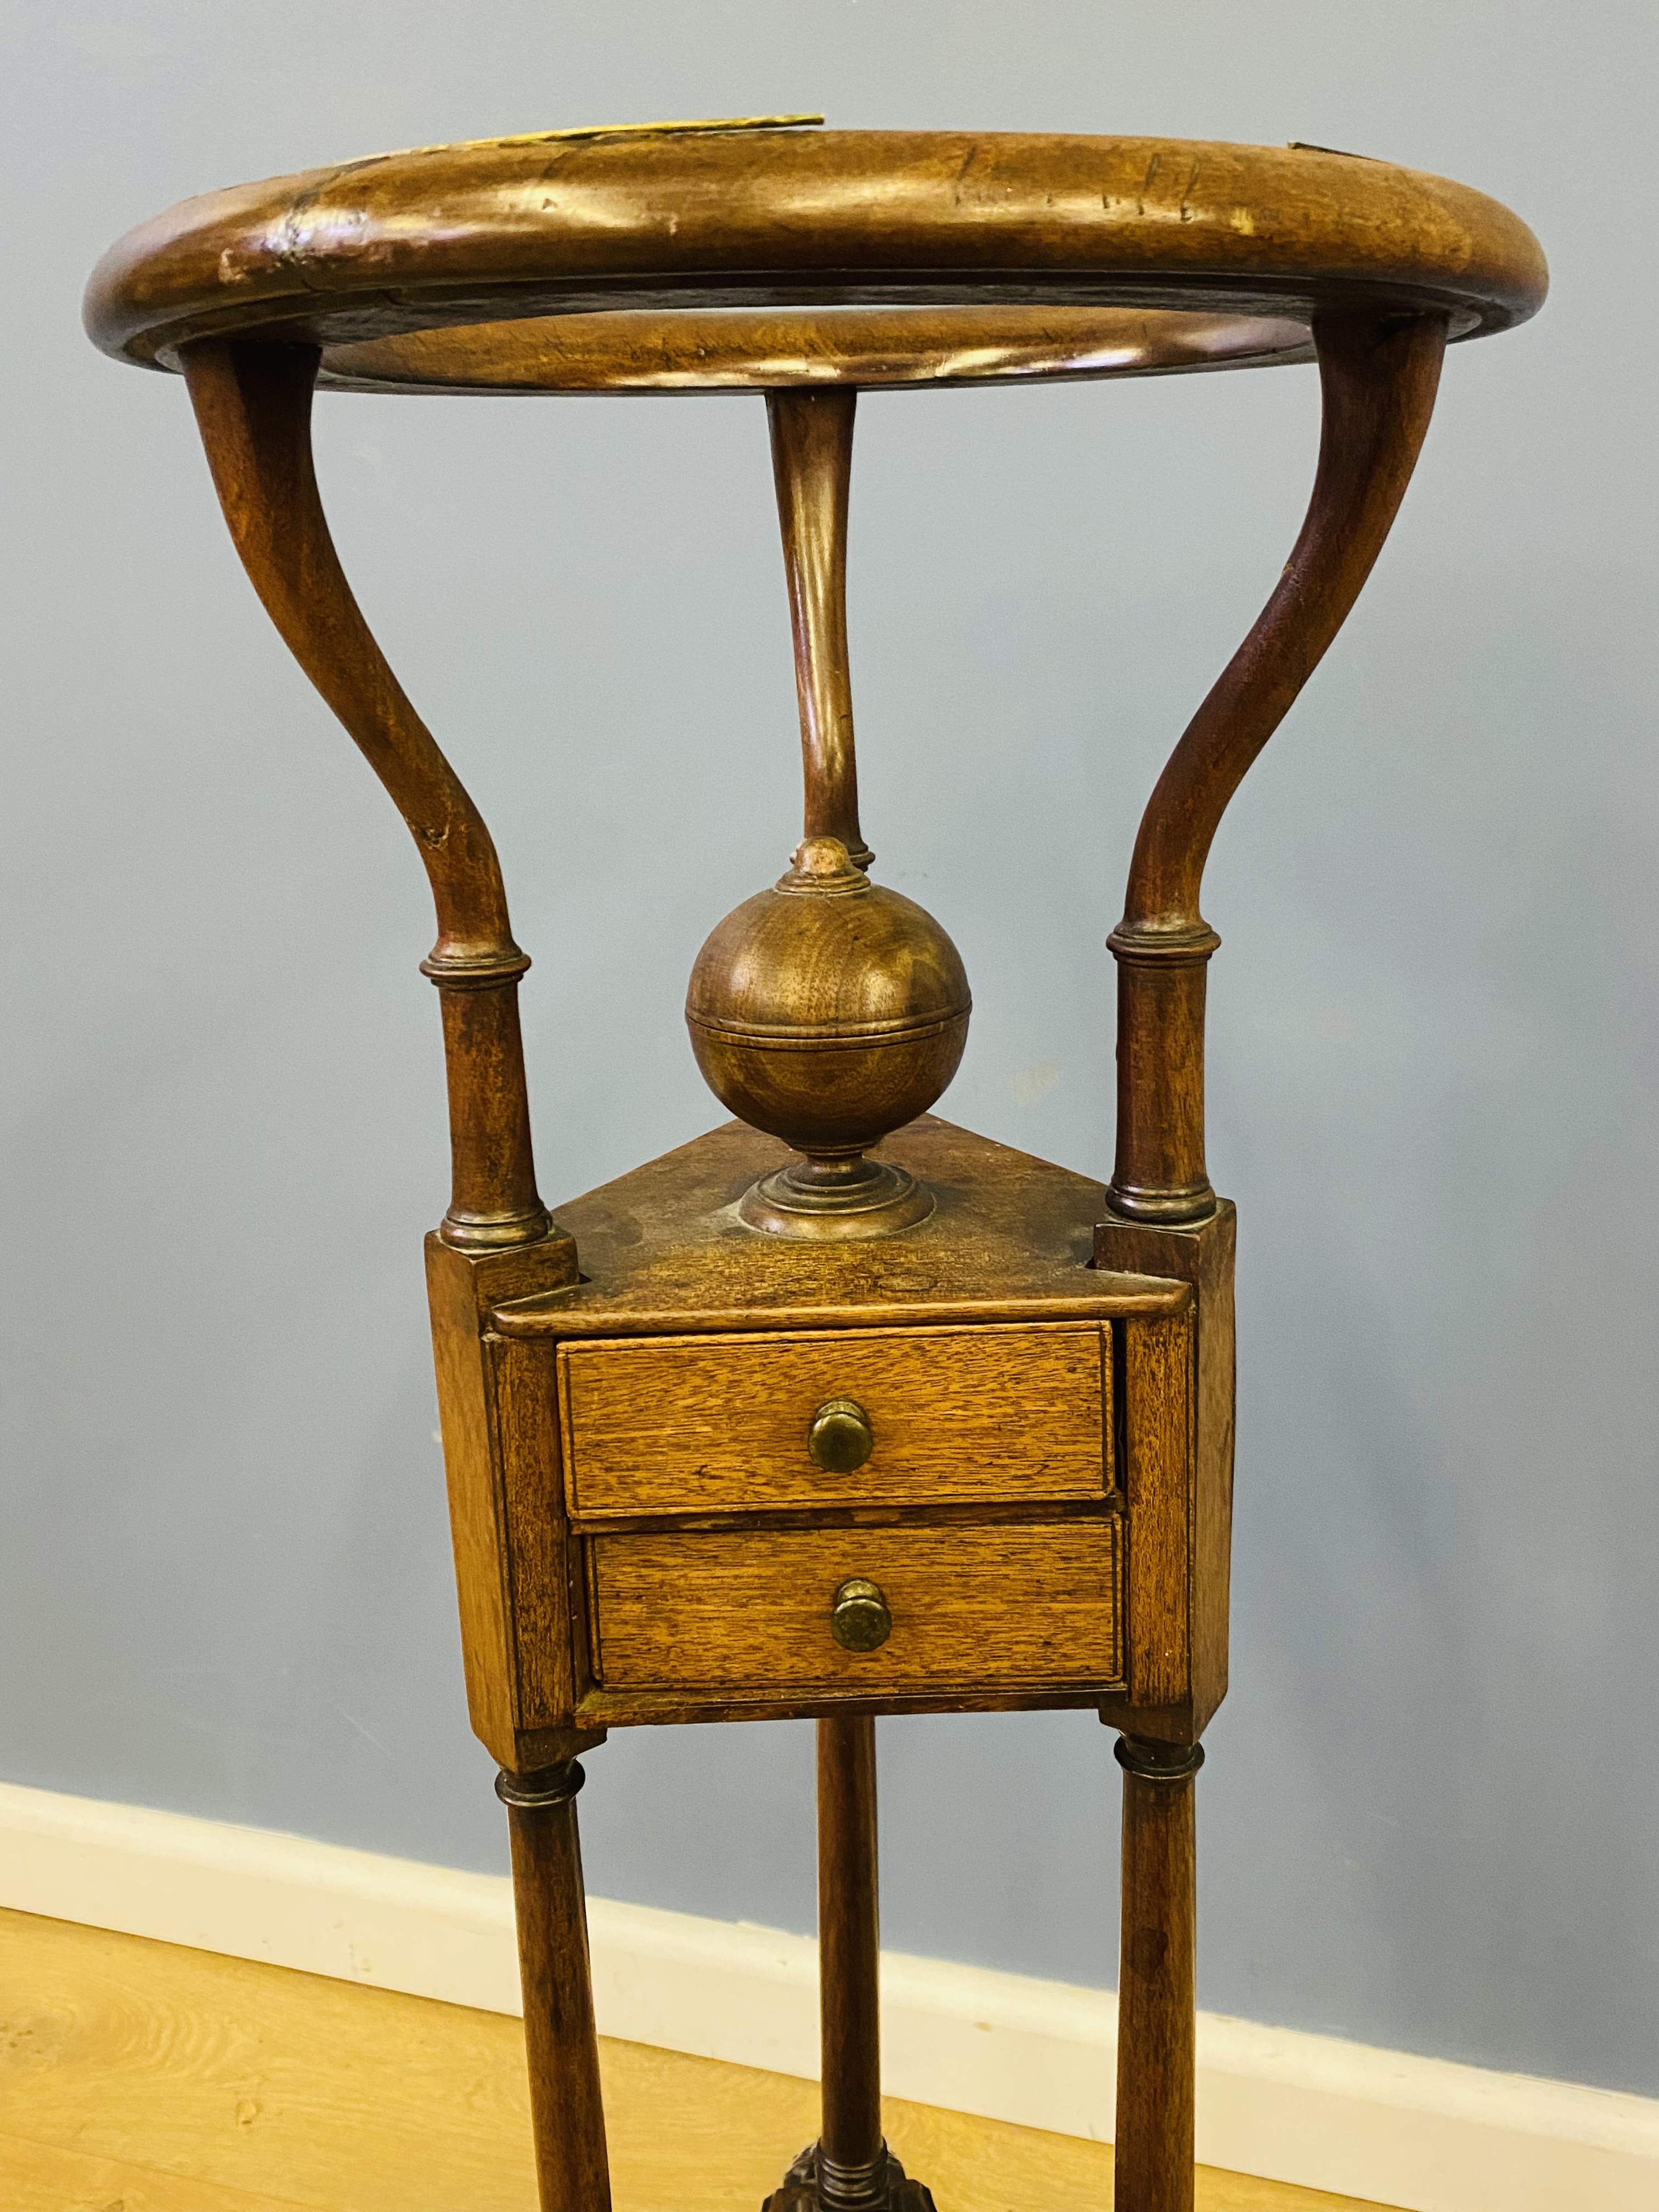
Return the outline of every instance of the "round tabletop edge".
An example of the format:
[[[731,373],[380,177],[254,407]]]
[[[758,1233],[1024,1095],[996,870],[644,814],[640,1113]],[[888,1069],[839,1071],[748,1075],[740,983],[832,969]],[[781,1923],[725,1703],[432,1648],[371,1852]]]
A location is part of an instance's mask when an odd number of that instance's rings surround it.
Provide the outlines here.
[[[1309,320],[1322,307],[1361,303],[1448,313],[1458,338],[1516,325],[1541,307],[1549,281],[1541,247],[1522,221],[1487,195],[1423,172],[1318,149],[1021,133],[777,131],[433,147],[268,179],[185,200],[118,239],[92,271],[82,310],[88,336],[113,358],[169,369],[180,346],[216,333],[324,343],[552,313],[844,305],[1100,304],[1207,307]]]

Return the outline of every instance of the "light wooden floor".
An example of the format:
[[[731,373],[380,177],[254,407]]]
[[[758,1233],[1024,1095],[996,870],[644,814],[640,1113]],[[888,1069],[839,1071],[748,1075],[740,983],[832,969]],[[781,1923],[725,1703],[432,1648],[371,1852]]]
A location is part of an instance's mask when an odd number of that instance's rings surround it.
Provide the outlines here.
[[[521,2032],[514,2020],[15,1913],[0,1912],[0,2207],[5,2212],[535,2212]],[[617,2212],[758,2212],[762,2197],[816,2130],[814,2085],[632,2045],[603,2046]],[[888,2112],[889,2139],[946,2212],[1101,2212],[1110,2202],[1110,2151],[1098,2145],[895,2102]],[[1363,2212],[1357,2202],[1200,2170],[1201,2212]]]

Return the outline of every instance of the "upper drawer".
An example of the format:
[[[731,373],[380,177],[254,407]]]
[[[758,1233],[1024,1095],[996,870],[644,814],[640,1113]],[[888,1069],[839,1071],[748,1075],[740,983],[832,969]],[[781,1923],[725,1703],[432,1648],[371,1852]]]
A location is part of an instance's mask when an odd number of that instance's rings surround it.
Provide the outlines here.
[[[558,1352],[563,1455],[570,1513],[587,1522],[628,1516],[850,1505],[1099,1497],[1111,1487],[1110,1338],[1108,1326],[1091,1322],[600,1340],[565,1345]],[[867,1460],[849,1474],[824,1471],[809,1452],[809,1430],[820,1407],[839,1398],[862,1407],[874,1439]]]

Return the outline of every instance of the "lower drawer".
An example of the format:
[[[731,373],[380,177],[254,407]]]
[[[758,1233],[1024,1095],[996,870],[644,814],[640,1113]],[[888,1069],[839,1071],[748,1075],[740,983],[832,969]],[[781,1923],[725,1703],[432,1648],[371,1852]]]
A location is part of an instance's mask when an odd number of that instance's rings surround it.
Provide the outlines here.
[[[607,1691],[695,1690],[877,1692],[1021,1685],[1116,1686],[1121,1683],[1120,1522],[1112,1516],[1038,1523],[602,1536],[587,1539],[592,1658],[596,1681]],[[876,1650],[845,1650],[831,1630],[836,1592],[855,1578],[875,1585],[891,1620],[890,1632]]]

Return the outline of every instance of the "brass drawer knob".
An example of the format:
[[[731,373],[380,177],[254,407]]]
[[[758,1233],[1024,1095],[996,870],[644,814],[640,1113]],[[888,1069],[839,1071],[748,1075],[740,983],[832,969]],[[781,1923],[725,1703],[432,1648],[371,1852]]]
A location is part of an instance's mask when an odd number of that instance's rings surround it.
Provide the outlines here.
[[[808,1428],[807,1444],[810,1456],[821,1469],[839,1474],[849,1473],[866,1464],[874,1448],[873,1431],[867,1414],[857,1402],[846,1397],[827,1401],[815,1413]]]
[[[881,1588],[865,1578],[852,1578],[838,1587],[832,1603],[831,1632],[836,1641],[847,1650],[861,1653],[873,1651],[885,1643],[891,1632],[892,1617]]]

